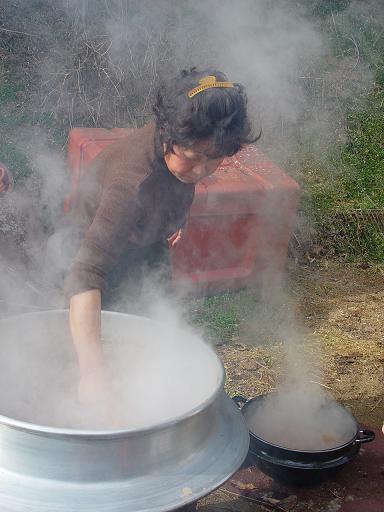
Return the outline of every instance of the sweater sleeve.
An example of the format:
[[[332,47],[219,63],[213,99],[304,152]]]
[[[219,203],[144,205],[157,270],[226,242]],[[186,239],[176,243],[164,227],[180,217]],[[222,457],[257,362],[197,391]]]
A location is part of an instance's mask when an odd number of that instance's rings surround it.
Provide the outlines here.
[[[103,188],[100,202],[93,220],[85,236],[78,252],[70,268],[64,284],[65,295],[68,299],[76,294],[95,289],[100,289],[103,293],[107,288],[107,276],[116,264],[127,240],[135,238],[134,233],[137,220],[140,214],[140,205],[137,198],[137,194],[134,186],[123,183],[118,179],[114,179]]]

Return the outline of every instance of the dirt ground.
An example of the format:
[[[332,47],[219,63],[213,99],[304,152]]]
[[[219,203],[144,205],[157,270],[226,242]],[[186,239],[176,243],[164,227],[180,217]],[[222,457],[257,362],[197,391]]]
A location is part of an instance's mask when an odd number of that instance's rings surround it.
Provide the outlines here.
[[[218,346],[218,352],[224,363],[227,374],[227,389],[230,394],[240,393],[248,397],[273,390],[284,375],[287,349],[295,356],[304,353],[310,379],[314,384],[321,385],[337,399],[350,407],[361,423],[379,426],[384,418],[384,270],[378,267],[365,269],[336,262],[329,262],[315,268],[302,267],[291,264],[288,270],[288,294],[281,307],[288,312],[286,316],[278,318],[283,328],[292,331],[282,337],[275,334],[276,343],[264,343],[268,336],[260,325],[261,317],[256,315],[253,326],[248,325],[235,343]]]
[[[266,334],[260,315],[256,315],[253,327],[248,326],[234,343],[222,345],[217,349],[227,371],[227,390],[230,395],[241,393],[248,398],[275,389],[284,376],[288,352],[293,348],[293,356],[304,353],[310,381],[327,389],[336,399],[351,409],[360,424],[379,427],[384,421],[384,273],[382,268],[362,268],[337,262],[328,262],[313,268],[288,265],[288,296],[282,305],[288,313],[280,323],[292,333],[279,340],[275,332],[276,343],[263,343],[270,333]],[[242,499],[225,495],[225,490],[220,489],[199,503],[199,510],[210,512],[225,510],[266,510],[261,506],[247,502]],[[288,328],[287,318],[294,319]]]

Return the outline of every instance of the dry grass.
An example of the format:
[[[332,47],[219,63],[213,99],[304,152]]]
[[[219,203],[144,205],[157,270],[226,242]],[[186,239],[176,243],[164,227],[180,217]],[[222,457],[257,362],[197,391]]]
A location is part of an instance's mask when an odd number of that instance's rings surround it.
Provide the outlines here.
[[[297,309],[297,322],[302,331],[294,345],[296,353],[305,356],[309,366],[308,379],[328,389],[336,399],[350,406],[360,422],[379,426],[384,418],[383,384],[384,378],[384,339],[382,330],[384,323],[384,278],[379,268],[362,269],[333,262],[315,269],[291,266],[289,275],[292,304],[287,306]],[[223,345],[217,348],[227,371],[227,390],[229,394],[241,394],[250,397],[273,390],[284,376],[285,370],[286,346],[279,340],[268,344],[253,346],[246,343],[250,338],[243,327],[244,334],[236,343]]]
[[[297,310],[298,324],[304,326],[305,336],[301,336],[297,346],[299,353],[305,353],[310,363],[309,379],[326,386],[336,399],[349,406],[360,423],[381,427],[384,416],[384,342],[382,330],[384,323],[384,276],[380,267],[363,269],[331,262],[324,266],[316,268],[290,266],[289,277],[292,303]],[[246,345],[243,340],[251,340],[246,334],[233,344],[220,346],[218,350],[227,371],[227,390],[230,395],[239,393],[249,397],[268,392],[275,388],[283,374],[285,354],[284,345],[280,342],[259,346]],[[251,512],[264,512],[269,509],[260,504],[251,502],[239,496],[230,496],[222,488],[199,502],[198,510],[202,512]]]

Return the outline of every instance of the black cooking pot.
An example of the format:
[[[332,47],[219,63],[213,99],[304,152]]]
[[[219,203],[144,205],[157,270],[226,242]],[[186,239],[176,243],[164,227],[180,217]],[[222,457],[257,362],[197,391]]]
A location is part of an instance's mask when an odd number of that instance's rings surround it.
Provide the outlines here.
[[[296,450],[273,444],[259,437],[250,429],[250,447],[246,463],[257,466],[262,471],[273,478],[292,485],[310,485],[318,483],[331,477],[347,463],[355,457],[359,451],[361,444],[373,441],[375,437],[374,431],[360,429],[353,415],[347,410],[356,426],[355,433],[350,440],[342,445],[326,450]],[[247,399],[240,395],[235,395],[233,399],[243,413],[249,427],[250,423],[247,419],[247,412],[259,405],[271,395],[266,394],[252,399]]]

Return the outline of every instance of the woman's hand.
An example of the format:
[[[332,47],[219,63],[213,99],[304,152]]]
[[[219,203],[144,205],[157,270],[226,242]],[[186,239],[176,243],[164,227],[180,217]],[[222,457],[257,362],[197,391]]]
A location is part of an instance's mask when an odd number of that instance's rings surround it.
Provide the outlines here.
[[[122,428],[122,422],[119,411],[117,398],[107,373],[103,368],[81,377],[78,386],[78,399],[83,407],[85,419],[92,428],[103,429],[117,429]]]
[[[81,375],[78,386],[78,398],[81,403],[87,406],[107,401],[112,394],[111,386],[106,375],[106,371],[102,368],[99,369],[82,376]]]
[[[181,229],[178,230],[178,231],[174,233],[171,237],[167,239],[169,244],[169,247],[175,247],[177,244],[182,238],[183,234],[183,230]]]
[[[113,429],[119,427],[120,421],[118,416],[116,398],[112,388],[111,380],[106,368],[101,343],[101,295],[100,290],[94,289],[72,296],[70,303],[70,328],[79,366],[80,378],[78,386],[78,399],[84,408],[84,415],[87,422],[95,428]]]

